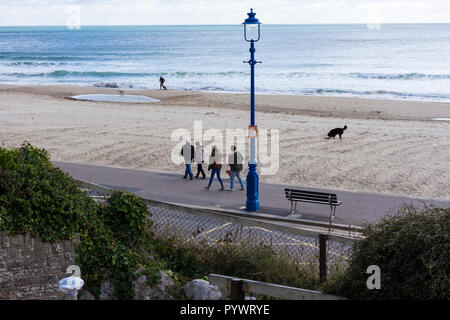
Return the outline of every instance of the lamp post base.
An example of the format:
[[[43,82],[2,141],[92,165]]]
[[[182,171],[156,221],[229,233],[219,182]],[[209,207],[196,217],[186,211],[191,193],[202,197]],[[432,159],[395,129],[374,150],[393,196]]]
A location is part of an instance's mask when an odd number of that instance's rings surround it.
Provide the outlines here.
[[[258,186],[259,178],[256,170],[257,164],[255,163],[249,163],[249,169],[247,177],[247,193],[246,210],[249,211],[255,211],[259,210],[259,193]]]

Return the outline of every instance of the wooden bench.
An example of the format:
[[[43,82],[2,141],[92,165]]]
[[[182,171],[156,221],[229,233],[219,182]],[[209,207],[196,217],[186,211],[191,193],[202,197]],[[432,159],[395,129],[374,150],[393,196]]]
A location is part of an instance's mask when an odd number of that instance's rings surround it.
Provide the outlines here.
[[[291,203],[291,214],[296,212],[297,202],[301,202],[323,204],[330,206],[330,219],[333,220],[335,216],[336,207],[342,204],[342,201],[338,201],[336,194],[330,193],[316,192],[286,188],[285,189],[285,193],[286,197]]]

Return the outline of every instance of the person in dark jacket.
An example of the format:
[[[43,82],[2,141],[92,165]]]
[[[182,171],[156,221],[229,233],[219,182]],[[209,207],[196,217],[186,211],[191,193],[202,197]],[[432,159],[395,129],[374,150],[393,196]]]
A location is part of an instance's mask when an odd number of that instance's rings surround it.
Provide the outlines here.
[[[182,147],[181,154],[184,158],[185,165],[186,167],[184,177],[185,180],[189,174],[191,181],[193,178],[193,174],[191,166],[192,162],[194,158],[194,148],[190,143],[189,141],[186,141],[185,145]]]
[[[240,174],[243,168],[243,163],[244,159],[242,155],[237,149],[235,145],[234,144],[231,148],[232,154],[228,157],[228,162],[230,166],[230,185],[229,189],[226,190],[231,191],[233,191],[234,183],[234,178],[237,177],[239,182],[241,186],[240,190],[244,190],[244,184]]]
[[[209,158],[209,163],[208,170],[212,170],[208,186],[204,188],[209,190],[215,175],[216,175],[218,180],[221,185],[221,189],[219,190],[223,191],[224,190],[224,186],[222,180],[220,176],[220,172],[222,167],[222,159],[221,161],[222,156],[217,147],[213,146],[211,154]]]
[[[196,141],[195,145],[196,145],[195,149],[195,153],[194,160],[197,164],[197,173],[195,177],[198,178],[201,173],[202,175],[202,179],[205,179],[206,177],[205,173],[202,166],[203,166],[204,160],[204,150],[199,141]]]

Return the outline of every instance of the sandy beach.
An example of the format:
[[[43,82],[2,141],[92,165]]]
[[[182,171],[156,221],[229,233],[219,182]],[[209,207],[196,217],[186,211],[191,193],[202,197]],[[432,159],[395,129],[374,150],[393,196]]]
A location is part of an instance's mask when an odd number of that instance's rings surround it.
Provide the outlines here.
[[[432,118],[450,118],[450,103],[304,96],[256,95],[257,123],[260,128],[280,129],[280,171],[274,176],[260,176],[262,181],[350,191],[371,192],[416,197],[450,200],[450,121],[436,121]],[[86,163],[156,171],[183,172],[183,165],[173,165],[170,158],[171,149],[176,144],[170,141],[173,129],[182,128],[192,130],[194,121],[202,120],[204,129],[246,128],[248,124],[249,95],[245,94],[161,90],[127,90],[126,94],[138,94],[161,100],[160,102],[143,104],[76,101],[65,98],[73,95],[95,93],[118,93],[117,89],[74,86],[24,86],[0,85],[0,143],[7,148],[19,146],[24,140],[48,150],[53,160]],[[323,139],[331,128],[349,126],[342,139],[331,140]]]

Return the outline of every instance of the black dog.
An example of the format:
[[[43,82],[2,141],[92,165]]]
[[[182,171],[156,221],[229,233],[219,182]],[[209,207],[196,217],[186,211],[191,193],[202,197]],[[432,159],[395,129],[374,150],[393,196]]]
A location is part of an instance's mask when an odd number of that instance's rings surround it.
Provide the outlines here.
[[[344,128],[337,128],[330,130],[328,134],[328,138],[326,139],[335,138],[336,135],[339,135],[339,139],[340,137],[342,140],[342,135],[347,128],[347,127],[345,124]]]

